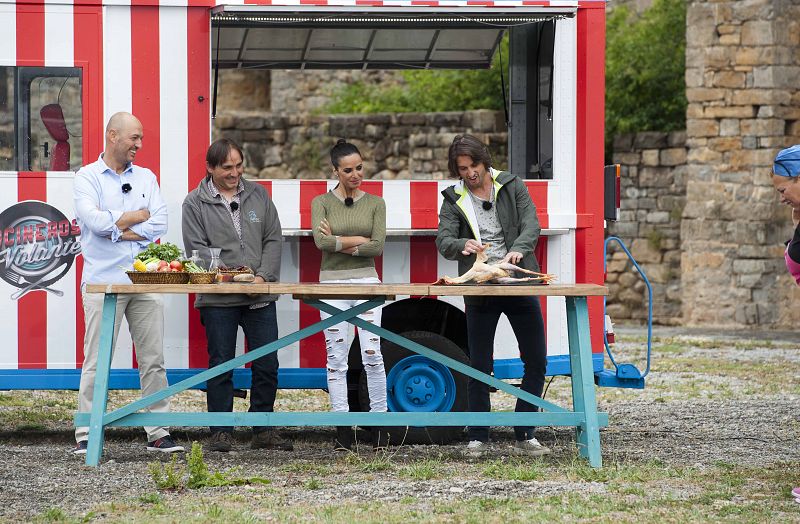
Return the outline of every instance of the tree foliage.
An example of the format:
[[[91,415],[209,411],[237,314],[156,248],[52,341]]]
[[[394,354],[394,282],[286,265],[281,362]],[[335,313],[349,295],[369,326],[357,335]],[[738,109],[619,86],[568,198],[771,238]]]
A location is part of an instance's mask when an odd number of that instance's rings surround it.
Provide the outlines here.
[[[655,0],[650,8],[637,18],[625,5],[616,7],[607,19],[606,86],[606,130],[607,144],[615,134],[643,131],[671,131],[684,129],[687,102],[685,95],[685,50],[686,0]]]
[[[671,131],[685,128],[686,100],[685,93],[685,48],[686,0],[656,0],[640,17],[623,5],[616,7],[609,15],[607,21],[606,78],[606,142],[609,146],[613,136],[620,133],[644,131]],[[458,111],[477,109],[503,109],[499,67],[508,72],[508,37],[502,41],[502,65],[496,53],[491,69],[471,71],[452,70],[420,71],[402,71],[400,84],[386,85],[359,83],[347,85],[338,90],[324,111],[333,113],[413,112]]]
[[[350,84],[339,89],[333,97],[333,101],[325,108],[326,112],[335,114],[341,113],[414,112],[458,111],[478,109],[503,109],[503,102],[499,68],[504,67],[505,79],[508,83],[508,42],[507,37],[502,40],[502,52],[495,54],[491,68],[480,70],[407,70],[400,73],[401,83],[390,85],[360,83]],[[499,57],[502,54],[502,66]]]

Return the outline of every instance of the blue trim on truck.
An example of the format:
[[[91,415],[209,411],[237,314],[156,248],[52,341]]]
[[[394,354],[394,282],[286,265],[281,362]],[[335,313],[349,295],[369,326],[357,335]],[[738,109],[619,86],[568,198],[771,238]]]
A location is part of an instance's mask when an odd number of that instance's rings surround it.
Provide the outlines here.
[[[6,370],[0,369],[0,390],[78,390],[80,381],[81,369],[40,369]],[[279,370],[278,387],[284,389],[327,389],[325,368],[292,368]],[[139,389],[139,377],[137,369],[112,369],[109,379],[109,389]],[[517,379],[522,377],[523,366],[521,360],[517,359],[496,359],[494,366],[495,377],[501,379]],[[548,356],[547,375],[570,375],[570,367],[568,355]],[[233,373],[234,389],[250,389],[251,381],[249,369],[235,369]],[[168,369],[167,374],[169,383],[173,384],[205,370],[203,369]],[[593,371],[597,373],[603,370],[603,353],[593,353]]]

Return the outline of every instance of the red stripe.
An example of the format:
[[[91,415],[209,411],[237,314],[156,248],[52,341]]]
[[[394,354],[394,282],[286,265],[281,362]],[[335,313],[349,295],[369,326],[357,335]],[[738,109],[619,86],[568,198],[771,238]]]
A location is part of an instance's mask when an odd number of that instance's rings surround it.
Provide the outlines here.
[[[540,237],[535,250],[535,256],[540,266],[540,272],[547,273],[547,251],[548,237]],[[539,299],[541,310],[545,328],[545,338],[547,335],[547,297],[541,296]]]
[[[321,259],[321,252],[317,248],[312,237],[299,237],[299,282],[318,282]],[[316,367],[325,367],[326,360],[324,336],[321,332],[299,341],[299,363],[301,368]],[[299,321],[301,329],[306,327],[320,320],[320,315],[318,310],[299,301]]]
[[[17,301],[18,315],[18,369],[41,369],[47,367],[47,293],[43,290],[39,290],[28,293]],[[18,198],[20,202],[27,200],[47,201],[46,172],[18,172]]]
[[[103,123],[102,40],[102,6],[75,6],[73,10],[74,30],[74,65],[82,68],[82,78],[83,134],[82,143],[83,147],[82,158],[83,164],[87,164],[95,160],[103,150]],[[75,314],[76,318],[75,355],[75,368],[81,368],[84,358],[83,346],[85,333],[84,314],[80,289],[83,266],[83,256],[77,256],[75,260],[76,292]]]
[[[411,225],[412,229],[436,229],[438,226],[438,211],[437,207],[438,199],[438,182],[418,182],[412,181],[410,184],[410,203]]]
[[[159,18],[158,7],[143,5],[130,7],[131,25],[131,62],[132,84],[132,111],[142,124],[144,132],[144,144],[137,156],[136,163],[150,169],[160,178],[160,107],[159,88],[160,84],[159,71]]]
[[[549,228],[549,218],[547,209],[548,205],[548,183],[526,181],[526,185],[533,202],[536,207],[537,215],[541,228]]]
[[[81,279],[83,268],[83,258],[81,254],[75,257],[75,271],[76,279],[75,283],[76,291],[76,302],[75,307],[76,323],[75,352],[75,368],[78,369],[82,368],[84,357],[85,322],[81,291]]]
[[[17,66],[45,66],[45,24],[44,7],[41,2],[34,4],[16,4],[16,40]]]
[[[131,20],[131,61],[132,83],[132,112],[142,123],[145,138],[141,151],[137,153],[136,164],[150,168],[160,181],[160,96],[159,58],[160,54],[159,41],[159,8],[148,0],[137,0],[130,10]],[[137,368],[135,348],[132,357],[132,367]]]
[[[300,224],[302,229],[311,229],[311,203],[316,196],[323,194],[327,191],[327,183],[324,181],[305,181],[300,181],[300,213],[301,217]],[[311,281],[315,281],[319,278],[317,273]],[[318,271],[319,266],[316,267]]]
[[[590,9],[577,11],[577,68],[576,177],[576,213],[592,215],[594,219],[589,227],[576,230],[576,282],[603,284],[603,175],[604,91],[604,66],[605,14],[603,10]],[[593,353],[603,352],[603,326],[602,297],[589,297],[588,303]]]
[[[187,80],[188,126],[188,187],[190,191],[197,187],[205,175],[205,156],[209,143],[210,128],[209,65],[210,25],[208,8],[187,8]],[[205,368],[209,365],[205,330],[200,321],[199,311],[194,306],[196,295],[189,295],[188,364],[190,368]]]
[[[438,279],[438,253],[433,237],[412,236],[409,240],[409,259],[411,262],[409,272],[409,278],[412,283],[429,284]]]

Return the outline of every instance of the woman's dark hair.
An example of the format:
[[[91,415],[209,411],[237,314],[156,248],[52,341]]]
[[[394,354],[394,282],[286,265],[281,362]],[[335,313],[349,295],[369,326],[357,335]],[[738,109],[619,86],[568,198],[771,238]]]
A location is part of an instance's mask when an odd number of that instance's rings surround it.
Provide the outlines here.
[[[331,162],[334,168],[338,169],[340,160],[345,157],[353,154],[357,154],[364,159],[357,147],[353,144],[348,142],[344,139],[339,139],[330,151],[330,156]]]
[[[468,134],[457,135],[450,146],[448,154],[448,167],[451,178],[459,178],[457,159],[460,156],[468,156],[476,163],[482,163],[488,171],[491,167],[491,157],[487,148],[480,140],[473,136]]]
[[[237,143],[230,139],[222,138],[213,142],[207,150],[206,161],[210,167],[215,168],[223,164],[227,159],[230,154],[231,150],[235,150],[239,153],[241,158],[244,159],[244,155],[241,148]]]

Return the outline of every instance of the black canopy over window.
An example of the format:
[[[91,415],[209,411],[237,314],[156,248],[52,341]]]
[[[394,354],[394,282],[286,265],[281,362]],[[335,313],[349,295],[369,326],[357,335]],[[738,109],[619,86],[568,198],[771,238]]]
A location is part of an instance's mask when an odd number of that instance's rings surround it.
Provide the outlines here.
[[[212,12],[212,56],[221,68],[302,69],[465,69],[488,68],[505,30],[514,25],[534,23],[565,15],[550,9],[545,13],[516,8],[508,12],[475,11],[454,9],[448,13],[425,12],[401,13],[367,11],[358,13],[336,11],[324,13],[275,11],[275,7],[246,5],[217,7]]]

